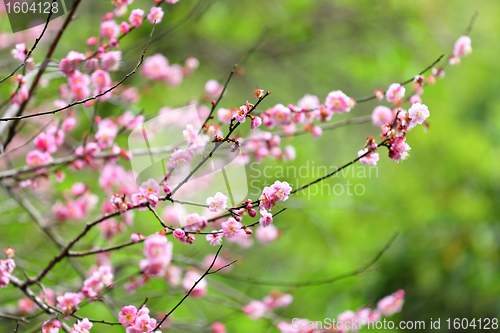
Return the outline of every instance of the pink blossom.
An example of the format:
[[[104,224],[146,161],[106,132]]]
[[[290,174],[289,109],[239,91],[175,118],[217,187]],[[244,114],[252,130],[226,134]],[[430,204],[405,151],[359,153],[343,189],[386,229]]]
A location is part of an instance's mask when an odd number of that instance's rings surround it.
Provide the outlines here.
[[[187,124],[185,130],[183,130],[183,135],[185,140],[190,144],[192,144],[196,142],[198,138],[198,132],[194,127],[192,124]]]
[[[130,26],[127,22],[123,21],[120,24],[120,29],[123,35],[127,34],[130,30]]]
[[[154,55],[146,58],[141,68],[141,74],[147,78],[151,80],[163,80],[167,77],[169,70],[169,63],[167,58],[161,54],[158,53]]]
[[[221,225],[223,229],[224,236],[229,237],[227,238],[232,238],[233,236],[241,231],[242,225],[239,221],[238,223],[234,218],[229,218],[227,221],[222,223]]]
[[[275,182],[271,187],[274,193],[272,194],[272,198],[276,201],[285,201],[288,199],[288,195],[291,193],[292,187],[286,182],[275,181]]]
[[[45,132],[41,132],[37,137],[35,137],[34,141],[33,141],[37,149],[43,152],[55,153],[57,150],[57,148],[54,136],[49,134]]]
[[[389,157],[393,159],[397,162],[403,161],[407,159],[409,155],[408,151],[411,150],[410,146],[405,142],[406,138],[407,137],[399,137],[395,139],[394,140],[394,141],[390,147],[389,152]]]
[[[136,243],[138,243],[142,238],[140,234],[138,233],[132,233],[130,237],[131,242]]]
[[[471,40],[469,36],[462,35],[464,36],[459,37],[457,41],[455,42],[454,47],[453,55],[457,57],[462,57],[472,53]]]
[[[124,231],[124,225],[115,219],[109,218],[111,219],[107,219],[98,225],[99,230],[100,228],[101,234],[106,240],[111,241],[112,238],[116,235]]]
[[[143,22],[144,10],[140,9],[135,9],[131,11],[131,13],[129,17],[129,21],[133,27],[137,28],[141,26]]]
[[[188,292],[201,277],[201,275],[197,272],[193,270],[189,270],[191,271],[187,271],[182,282],[182,286],[185,291]],[[190,296],[197,298],[201,298],[205,296],[207,291],[207,283],[205,279],[202,279],[191,292]]]
[[[11,274],[16,266],[16,265],[13,259],[6,259],[4,260],[0,260],[0,288],[4,288],[5,287],[9,284],[11,276]]]
[[[134,329],[129,331],[130,333],[134,332],[150,332],[155,328],[156,324],[156,319],[152,318],[147,314],[142,314],[137,317],[134,324],[133,328]]]
[[[233,119],[241,123],[244,123],[246,119],[247,115],[249,111],[249,107],[246,105],[242,105],[244,106],[240,106],[239,109],[238,108],[235,114],[234,112]]]
[[[228,198],[223,194],[221,192],[217,192],[214,196],[215,197],[210,197],[206,199],[206,204],[209,205],[209,211],[213,212],[217,212],[219,211],[227,208],[227,202]]]
[[[112,81],[110,76],[108,72],[99,69],[92,73],[91,78],[92,82],[94,86],[99,92],[99,93],[104,91],[111,87]]]
[[[184,230],[180,228],[178,228],[174,230],[173,233],[172,232],[174,238],[179,239],[183,239],[186,235]]]
[[[260,126],[261,126],[262,122],[262,119],[260,117],[256,116],[255,116],[253,118],[252,116],[251,125],[251,129],[254,130]]]
[[[72,76],[72,75],[77,69],[80,63],[86,59],[85,55],[81,53],[73,51],[70,51],[67,56],[60,61],[59,66],[59,70],[60,70],[68,76]]]
[[[100,30],[100,34],[102,38],[106,39],[110,39],[118,36],[120,32],[120,29],[118,25],[115,20],[109,20],[101,23]]]
[[[44,165],[51,162],[52,158],[50,154],[47,152],[44,153],[38,150],[29,151],[26,157],[26,163],[30,166],[37,166]]]
[[[148,180],[142,183],[139,189],[142,194],[147,197],[151,195],[158,197],[159,195],[160,186],[158,182],[154,179],[153,178],[149,178]]]
[[[385,316],[390,316],[401,311],[404,302],[404,298],[405,292],[401,289],[394,293],[381,299],[377,304],[377,309]]]
[[[101,148],[103,149],[112,145],[118,133],[118,127],[115,122],[108,118],[101,120],[98,124],[98,129],[95,135],[95,137]]]
[[[57,300],[57,304],[58,308],[62,310],[63,312],[68,313],[72,310],[74,309],[78,310],[78,306],[77,306],[84,298],[84,297],[82,293],[76,293],[66,292],[65,294],[56,298]]]
[[[371,153],[361,158],[360,159],[359,161],[364,164],[371,165],[376,165],[379,159],[379,154],[377,153]],[[367,152],[368,152],[368,148],[366,148],[363,150],[358,151],[358,157],[361,156]]]
[[[408,113],[410,117],[410,127],[414,127],[418,124],[422,124],[430,115],[428,108],[425,104],[415,103],[409,108]]]
[[[101,64],[102,70],[107,71],[115,71],[119,69],[119,67],[122,57],[122,52],[120,51],[110,51],[101,55]]]
[[[210,234],[208,234],[205,236],[206,240],[210,243],[211,246],[219,246],[222,244],[222,240],[224,235],[223,233],[214,232]]]
[[[200,63],[198,59],[194,57],[188,57],[185,61],[184,67],[185,69],[186,75],[190,74],[191,73],[196,69],[199,67]]]
[[[76,119],[73,117],[68,117],[63,121],[62,126],[63,131],[67,132],[72,130],[75,127],[76,123]]]
[[[264,227],[266,227],[270,225],[273,221],[273,215],[265,210],[261,210],[260,212],[262,216],[259,220],[259,223]]]
[[[180,0],[165,0],[167,3],[174,4],[178,2]]]
[[[305,96],[298,101],[298,105],[301,109],[306,110],[313,110],[319,107],[319,99],[318,97],[314,95],[306,94]]]
[[[422,103],[422,100],[420,96],[418,95],[412,95],[409,99],[409,103],[412,104],[418,103]]]
[[[389,87],[386,93],[386,98],[388,102],[396,102],[402,100],[405,94],[405,87],[398,83],[394,83],[389,86]]]
[[[334,112],[349,112],[354,105],[355,105],[355,101],[349,97],[340,90],[336,90],[329,93],[326,98],[325,102],[325,106],[330,110]]]
[[[251,319],[254,320],[258,320],[262,318],[266,313],[268,309],[267,308],[263,302],[255,300],[252,300],[249,304],[244,306],[242,309],[245,314]]]
[[[129,305],[131,306],[124,306],[121,310],[118,315],[119,315],[118,321],[125,327],[128,327],[133,325],[134,324],[137,317],[137,309],[135,306]]]
[[[89,330],[92,328],[93,324],[86,318],[85,317],[82,321],[78,320],[77,323],[74,324],[70,331],[70,333],[89,333]]]
[[[291,113],[290,109],[282,104],[277,104],[272,108],[267,110],[266,113],[271,119],[274,126],[283,126],[287,125],[291,123]]]
[[[24,61],[28,52],[24,43],[20,43],[15,45],[15,49],[12,50],[11,53],[15,60],[16,59],[17,59],[21,61]]]
[[[228,124],[230,123],[232,118],[233,118],[234,113],[234,109],[230,109],[220,108],[217,112],[218,117],[220,121],[224,124]]]
[[[164,80],[169,86],[173,87],[177,86],[182,82],[184,75],[184,71],[181,65],[177,64],[172,64],[169,68],[167,75],[164,79]]]
[[[112,285],[114,276],[112,268],[110,265],[99,266],[98,270],[94,271],[89,278],[84,281],[82,289],[83,294],[88,297],[96,297],[104,288]]]
[[[256,228],[255,235],[256,239],[261,243],[270,243],[277,239],[279,235],[279,231],[278,230],[275,226],[271,224],[266,227],[260,226]]]
[[[161,22],[164,15],[164,13],[161,7],[159,7],[153,6],[147,16],[147,19],[153,24],[154,24],[156,20],[156,24],[158,24]]]
[[[146,259],[140,261],[139,265],[143,273],[149,276],[156,276],[163,275],[172,258],[172,252],[173,244],[170,242],[168,242],[166,237],[155,234],[148,237],[144,242],[144,255]]]
[[[60,321],[55,319],[53,320],[48,320],[45,322],[44,323],[42,327],[42,333],[58,333],[60,328],[62,327],[62,325]]]
[[[222,92],[223,88],[224,87],[217,82],[217,81],[212,79],[212,80],[207,81],[205,85],[205,92],[212,98],[218,97]]]
[[[216,322],[211,325],[211,329],[210,333],[226,333],[226,329],[225,325],[221,322]]]
[[[312,134],[315,139],[317,139],[322,136],[323,132],[322,128],[318,126],[313,126],[311,130]]]
[[[166,272],[165,277],[169,285],[174,286],[179,286],[181,282],[182,268],[178,266],[174,265],[169,265]]]
[[[371,115],[372,121],[372,122],[375,126],[380,127],[386,123],[391,123],[394,119],[394,117],[391,109],[385,106],[380,105],[380,106],[375,107]]]
[[[207,223],[207,218],[196,213],[192,213],[192,214],[187,215],[185,221],[185,228],[183,228],[187,231],[193,232],[198,230],[199,229],[203,230],[206,227]]]

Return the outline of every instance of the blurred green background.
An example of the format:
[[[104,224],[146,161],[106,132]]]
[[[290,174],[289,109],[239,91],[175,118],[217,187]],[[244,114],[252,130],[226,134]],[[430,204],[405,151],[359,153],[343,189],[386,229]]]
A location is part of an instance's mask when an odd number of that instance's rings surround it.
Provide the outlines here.
[[[294,303],[278,315],[290,319],[296,317],[317,320],[334,317],[348,309],[355,310],[401,288],[406,291],[404,309],[391,320],[425,320],[441,318],[442,324],[448,318],[500,318],[500,209],[500,176],[498,163],[500,136],[500,34],[500,1],[453,1],[319,1],[299,0],[237,1],[181,0],[177,5],[167,7],[162,24],[157,26],[147,55],[162,52],[173,64],[195,55],[201,62],[200,68],[177,88],[168,88],[161,83],[151,85],[137,75],[127,84],[140,86],[144,93],[138,105],[146,110],[145,116],[153,116],[162,106],[178,106],[202,94],[205,82],[210,79],[225,80],[234,63],[240,63],[245,71],[233,79],[220,106],[233,108],[251,99],[256,85],[273,93],[262,103],[265,108],[281,103],[295,103],[306,93],[318,95],[322,102],[329,91],[340,89],[351,97],[361,97],[412,77],[442,54],[450,54],[457,38],[463,33],[475,11],[480,12],[471,35],[473,51],[459,66],[447,66],[445,77],[432,86],[424,87],[423,101],[430,109],[430,128],[426,134],[419,127],[409,133],[407,141],[412,148],[409,160],[398,164],[389,159],[383,149],[376,173],[370,178],[355,177],[351,174],[327,180],[328,185],[351,183],[364,185],[364,195],[303,195],[292,197],[283,205],[290,208],[274,220],[281,233],[279,240],[269,245],[256,244],[247,250],[229,243],[225,247],[238,262],[230,273],[268,280],[285,281],[319,280],[352,271],[374,258],[396,231],[400,233],[392,246],[368,273],[326,285],[293,289],[261,286],[229,280],[217,275],[208,278],[209,287],[224,283],[254,299],[261,299],[274,289],[294,294]],[[379,130],[370,123],[327,131],[316,141],[308,134],[289,141],[297,150],[297,159],[287,164],[298,167],[306,165],[338,166],[354,159],[368,135],[379,136]],[[25,212],[17,207],[2,193],[2,206],[5,211],[0,218],[0,246],[15,246],[20,266],[33,273],[55,254],[54,249],[34,228]],[[209,323],[221,319],[231,332],[275,332],[268,320],[253,322],[237,310],[226,307],[215,289],[208,300],[188,299],[173,315],[173,322]],[[112,8],[109,2],[85,2],[75,23],[71,24],[56,52],[58,58],[65,56],[70,49],[84,50],[76,41],[98,33],[98,17]],[[112,292],[118,306],[141,303],[145,296],[151,296],[148,305],[153,312],[169,310],[182,295],[166,286],[165,282],[155,279],[150,287],[140,289],[132,296],[124,295],[121,287]],[[115,81],[135,66],[150,32],[146,24],[122,42],[124,53],[123,73],[114,74]],[[135,272],[143,248],[138,244],[113,257],[113,264],[131,266],[119,272],[125,276]],[[78,287],[78,279],[70,280],[73,273],[66,262],[57,266],[46,284],[55,288],[56,279],[67,277],[59,286],[59,292]],[[190,247],[175,242],[173,252],[199,259],[216,250],[200,240]],[[95,182],[96,173],[68,173],[66,183],[54,185],[61,190],[77,181],[85,181],[104,199]],[[147,234],[157,230],[157,224],[148,212],[137,212],[134,230]],[[370,114],[378,101],[358,104],[349,114],[335,115],[332,121]],[[80,315],[113,320],[108,310],[98,305],[82,307]],[[20,293],[10,287],[0,291],[0,304],[13,307]],[[83,222],[61,226],[60,234],[73,235],[81,227]],[[121,328],[96,325],[92,332],[122,332]],[[40,92],[50,97],[63,80],[58,80]],[[105,244],[95,231],[79,249],[87,248],[93,237],[100,246]],[[294,179],[293,175],[280,180],[303,184],[316,178]],[[0,321],[0,332],[12,332],[12,322]],[[131,7],[148,9],[152,2],[136,0]],[[170,331],[205,331],[203,327],[185,326]],[[279,165],[276,161],[265,160],[259,168]],[[0,86],[0,92],[5,99],[12,87]],[[102,116],[118,112],[110,106],[102,110]],[[116,238],[116,244],[128,239],[129,232]],[[0,25],[8,31],[7,17],[2,16]],[[80,261],[88,268],[94,259],[85,258]],[[82,116],[81,133],[88,126]],[[37,52],[36,61],[42,60],[43,52]],[[21,268],[14,273],[22,279]],[[42,213],[51,216],[46,206]]]

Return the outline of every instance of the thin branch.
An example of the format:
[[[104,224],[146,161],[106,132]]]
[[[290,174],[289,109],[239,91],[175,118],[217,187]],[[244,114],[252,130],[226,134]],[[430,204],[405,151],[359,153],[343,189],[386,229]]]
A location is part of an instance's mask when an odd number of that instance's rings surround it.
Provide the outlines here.
[[[154,25],[148,41],[148,42],[142,54],[140,59],[134,69],[125,76],[117,83],[111,87],[104,91],[100,93],[80,101],[74,102],[69,104],[64,107],[49,111],[40,112],[27,115],[23,116],[17,116],[13,117],[1,118],[0,121],[4,121],[19,120],[45,115],[54,114],[63,111],[77,105],[83,104],[89,101],[94,100],[106,94],[115,89],[119,86],[137,71],[143,63],[145,54],[150,44],[151,40],[154,30]]]
[[[47,17],[47,19],[44,27],[41,33],[38,38],[37,37],[35,41],[29,52],[25,55],[25,57],[24,61],[20,64],[9,74],[0,80],[0,84],[6,80],[11,77],[21,68],[25,66],[28,59],[30,57],[40,41],[44,35],[47,29],[51,17],[53,13],[52,11],[52,7],[51,5],[51,9]],[[52,3],[56,2],[58,0],[52,0]]]
[[[174,307],[174,308],[169,311],[157,325],[153,331],[155,331],[160,328],[160,327],[167,318],[185,301],[190,295],[192,291],[193,291],[200,281],[208,275],[213,274],[218,271],[210,272],[214,265],[216,261],[223,246],[221,245],[217,251],[211,264],[208,268],[199,279],[195,282],[191,288],[187,293]]]

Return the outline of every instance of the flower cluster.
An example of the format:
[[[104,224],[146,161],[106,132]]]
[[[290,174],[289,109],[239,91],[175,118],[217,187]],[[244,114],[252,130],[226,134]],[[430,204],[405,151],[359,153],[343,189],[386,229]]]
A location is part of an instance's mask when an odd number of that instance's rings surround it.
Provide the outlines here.
[[[81,293],[76,293],[66,292],[65,294],[57,297],[57,307],[67,316],[73,312],[79,309],[78,304],[84,299],[84,295]]]
[[[0,260],[0,288],[4,288],[5,287],[9,284],[11,276],[11,274],[16,266],[14,260],[9,258],[10,259]]]
[[[277,326],[281,333],[295,333],[299,332],[304,333],[324,333],[332,331],[339,333],[357,332],[357,330],[370,323],[375,323],[381,320],[383,316],[390,316],[401,311],[404,299],[405,290],[399,290],[394,293],[381,299],[377,304],[376,309],[373,309],[365,307],[355,312],[348,310],[338,315],[337,320],[332,320],[330,324],[326,324],[319,329],[316,325],[316,322],[305,319],[293,320],[292,323],[284,322],[279,323]]]
[[[460,63],[460,58],[465,56],[471,53],[472,52],[471,41],[470,37],[465,35],[464,35],[460,37],[459,37],[457,41],[455,42],[452,56],[450,56],[449,61],[450,65],[456,65]]]
[[[267,296],[261,301],[256,300],[252,300],[249,304],[245,305],[242,310],[250,319],[254,320],[258,320],[262,318],[269,312],[276,308],[284,308],[289,306],[293,301],[293,297],[289,294],[282,294],[278,292],[273,292]]]
[[[172,252],[173,244],[172,242],[168,242],[166,237],[158,234],[154,234],[146,238],[144,242],[144,255],[146,259],[141,260],[139,264],[140,269],[145,276],[154,277],[166,274],[166,270],[172,259]]]
[[[126,333],[148,333],[153,331],[157,324],[156,319],[149,317],[149,309],[145,305],[139,310],[134,306],[130,305],[122,308],[119,314],[119,321],[126,329]],[[161,333],[159,330],[154,333]]]
[[[72,327],[70,330],[70,333],[89,333],[91,328],[93,327],[93,325],[89,320],[88,318],[83,318],[82,320],[78,320]]]
[[[93,298],[97,296],[99,292],[103,290],[104,288],[112,285],[114,276],[112,267],[109,265],[103,265],[93,272],[89,278],[85,280],[83,284],[82,293],[89,298]]]
[[[286,182],[276,181],[273,185],[264,188],[262,193],[259,199],[259,209],[261,210],[261,214],[264,216],[263,210],[271,210],[275,206],[277,202],[282,201],[286,201],[292,190],[291,186]]]

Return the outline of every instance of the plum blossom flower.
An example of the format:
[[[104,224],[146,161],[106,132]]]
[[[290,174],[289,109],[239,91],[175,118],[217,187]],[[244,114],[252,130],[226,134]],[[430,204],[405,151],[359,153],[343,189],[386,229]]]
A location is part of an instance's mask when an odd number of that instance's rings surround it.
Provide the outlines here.
[[[11,274],[16,266],[16,265],[13,259],[6,259],[4,260],[0,260],[0,288],[4,288],[5,287],[9,284],[11,276]]]
[[[221,210],[226,209],[228,197],[223,194],[224,193],[218,192],[213,196],[215,197],[211,197],[207,198],[206,203],[206,204],[210,206],[208,207],[209,211],[213,212],[217,212]]]
[[[287,107],[282,104],[277,104],[273,108],[266,110],[266,114],[271,118],[273,126],[284,126],[290,124],[291,120],[291,110]]]
[[[428,108],[425,104],[415,103],[409,108],[408,113],[411,120],[410,121],[410,127],[414,127],[418,124],[422,124],[430,115]]]
[[[154,24],[156,20],[156,24],[157,24],[161,22],[164,15],[164,13],[161,7],[157,7],[155,6],[151,8],[149,14],[148,12],[147,19],[153,24]]]
[[[107,71],[115,71],[119,69],[119,67],[122,57],[122,52],[120,51],[110,51],[101,55],[101,64],[102,70]]]
[[[198,132],[194,127],[192,124],[187,124],[185,130],[183,130],[183,135],[185,140],[190,144],[192,144],[196,142],[198,138]]]
[[[394,119],[394,117],[391,109],[385,106],[380,105],[380,106],[375,107],[371,115],[372,121],[372,122],[375,126],[380,127],[386,123],[391,123]]]
[[[55,319],[53,320],[48,320],[45,322],[44,323],[42,327],[42,333],[58,333],[60,328],[62,327],[62,325],[60,321]]]
[[[193,232],[198,230],[199,229],[203,230],[206,227],[207,223],[207,218],[196,213],[192,213],[192,214],[187,215],[185,221],[185,231],[188,231]]]
[[[115,20],[108,20],[103,22],[102,21],[100,28],[100,33],[101,37],[105,39],[109,39],[114,38],[118,36],[120,32],[120,28],[116,22]]]
[[[189,151],[181,149],[177,149],[171,156],[170,161],[175,167],[181,167],[188,166],[190,161],[191,161],[192,157]]]
[[[354,99],[349,97],[340,90],[336,90],[329,93],[326,98],[325,102],[325,106],[329,109],[334,112],[349,112],[353,106],[354,107],[355,103]]]
[[[218,97],[222,92],[224,87],[217,82],[217,81],[212,79],[212,80],[207,81],[205,85],[205,92],[212,98]]]
[[[84,318],[80,321],[79,319],[74,326],[71,328],[70,333],[89,333],[93,325],[87,318]]]
[[[402,100],[405,94],[405,87],[398,83],[392,83],[387,90],[386,94],[386,98],[388,102],[396,102]]]
[[[262,123],[262,119],[261,118],[257,116],[253,116],[251,122],[251,129],[254,130],[259,127]]]
[[[269,226],[273,221],[273,215],[265,210],[261,210],[260,212],[262,216],[259,220],[259,222],[264,228]]]
[[[205,238],[209,242],[211,246],[220,246],[222,243],[222,239],[224,235],[223,233],[214,232],[210,234],[207,234]]]
[[[186,271],[186,273],[182,282],[182,287],[187,293],[201,277],[199,273],[193,270]],[[205,279],[201,279],[191,292],[190,296],[197,298],[201,298],[205,296],[207,291],[207,283]]]
[[[51,155],[47,152],[44,153],[38,150],[29,151],[26,157],[26,164],[30,166],[38,166],[46,164],[52,161],[52,159]]]
[[[158,234],[154,234],[146,238],[144,242],[144,255],[146,259],[141,260],[139,264],[141,271],[145,274],[149,276],[159,276],[165,274],[166,268],[170,264],[172,257],[172,253],[173,243],[167,241],[167,238]]]
[[[222,223],[221,225],[223,229],[224,236],[231,238],[236,234],[240,232],[242,228],[242,223],[238,222],[233,218],[229,218],[227,221]]]
[[[371,165],[376,165],[379,159],[379,154],[377,153],[373,153],[373,152],[361,158],[360,159],[359,161],[364,164]],[[368,148],[366,148],[363,150],[358,151],[358,157],[363,155],[368,152]]]
[[[462,35],[464,36],[459,37],[457,41],[455,42],[454,47],[453,55],[457,57],[462,57],[472,53],[471,40],[469,36]]]
[[[57,305],[59,309],[65,313],[69,313],[74,309],[78,310],[78,305],[84,298],[83,294],[81,293],[76,293],[66,292],[65,294],[56,298],[57,300]]]
[[[242,105],[244,106],[240,106],[239,108],[233,116],[234,117],[232,118],[241,123],[244,123],[246,119],[249,109],[248,105]]]
[[[395,139],[394,140],[389,149],[389,157],[393,159],[394,159],[394,161],[398,163],[405,160],[409,157],[409,155],[408,151],[411,150],[410,146],[405,142],[406,138],[407,137],[399,137]]]
[[[261,243],[265,243],[264,244],[273,242],[275,240],[279,237],[279,231],[275,226],[271,224],[266,227],[262,226],[257,227],[255,234],[256,239]]]
[[[401,311],[404,302],[404,298],[405,294],[404,290],[400,289],[394,293],[381,299],[377,304],[377,309],[385,316],[390,316]]]
[[[129,17],[129,21],[132,26],[136,28],[140,27],[141,26],[143,22],[144,10],[140,9],[135,9],[131,11],[131,13]]]
[[[248,304],[242,307],[243,312],[251,319],[254,320],[258,320],[262,318],[266,313],[268,309],[264,303],[260,301],[256,300],[253,300]]]
[[[299,100],[297,104],[301,109],[306,110],[312,110],[318,108],[320,103],[319,104],[319,99],[318,97],[314,95],[306,94],[304,97]]]

